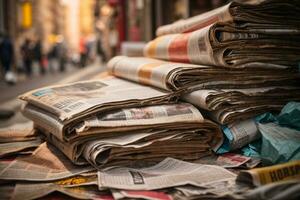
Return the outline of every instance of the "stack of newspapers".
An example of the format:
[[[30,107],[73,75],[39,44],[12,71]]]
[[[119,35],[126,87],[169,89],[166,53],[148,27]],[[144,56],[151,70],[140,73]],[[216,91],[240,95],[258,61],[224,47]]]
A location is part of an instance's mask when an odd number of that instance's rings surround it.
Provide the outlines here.
[[[23,110],[24,115],[34,121],[35,126],[44,134],[47,140],[59,149],[75,164],[81,165],[89,163],[97,168],[110,165],[130,165],[136,161],[155,163],[169,157],[192,161],[211,154],[215,150],[222,144],[222,135],[219,127],[211,121],[203,118],[199,110],[189,103],[177,102],[178,94],[156,89],[113,77],[109,75],[100,79],[57,86],[48,87],[29,92],[20,97],[27,102]]]
[[[221,124],[227,124],[234,121],[249,118],[258,114],[273,110],[278,110],[289,101],[295,101],[300,100],[299,89],[300,74],[295,72],[296,68],[286,69],[270,69],[266,68],[248,69],[228,69],[216,66],[200,65],[172,62],[143,57],[131,57],[119,56],[112,59],[108,64],[108,69],[110,73],[116,76],[146,85],[152,86],[166,90],[179,93],[183,101],[191,103],[203,110],[207,111],[212,119]]]
[[[0,199],[36,199],[44,197],[51,193],[64,193],[63,199],[69,197],[83,199],[250,199],[263,198],[267,192],[269,198],[292,197],[297,195],[294,189],[279,195],[277,191],[295,186],[299,192],[299,182],[294,181],[262,186],[276,181],[270,172],[285,172],[278,180],[299,178],[299,161],[267,168],[244,171],[237,176],[239,169],[229,170],[225,168],[252,168],[257,166],[261,160],[234,153],[217,155],[225,144],[233,146],[235,151],[259,137],[255,122],[251,118],[269,111],[279,111],[288,101],[300,101],[300,76],[299,71],[300,53],[300,0],[233,0],[229,4],[201,15],[159,27],[156,32],[157,37],[146,44],[143,50],[144,57],[116,56],[107,63],[107,72],[86,81],[50,86],[30,91],[20,96],[24,103],[22,113],[33,122],[26,125],[26,130],[19,129],[20,125],[0,130],[0,139],[1,157],[20,155],[0,160]],[[235,135],[228,139],[229,131],[234,131]],[[238,179],[248,184],[239,184]]]
[[[149,42],[144,49],[145,58],[116,57],[108,63],[109,72],[116,76],[171,91],[181,92],[183,100],[190,103],[207,112],[212,119],[221,124],[228,124],[242,119],[246,119],[268,111],[278,111],[289,101],[299,101],[299,83],[300,77],[299,68],[300,17],[299,13],[300,7],[299,1],[294,0],[288,1],[271,0],[259,1],[250,0],[246,1],[234,1],[224,6],[198,16],[176,22],[172,24],[157,28],[157,38]]]

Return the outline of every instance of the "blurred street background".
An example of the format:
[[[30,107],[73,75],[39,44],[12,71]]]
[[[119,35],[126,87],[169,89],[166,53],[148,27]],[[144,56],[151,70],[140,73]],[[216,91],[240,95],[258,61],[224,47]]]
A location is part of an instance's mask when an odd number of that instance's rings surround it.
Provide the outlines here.
[[[144,44],[154,38],[156,27],[199,14],[225,4],[227,0],[0,0],[0,78],[0,119],[0,126],[4,126],[8,123],[16,121],[15,116],[21,105],[16,97],[25,92],[37,88],[52,84],[64,83],[88,79],[104,70],[106,62],[115,55],[123,54],[131,56],[141,56]],[[11,118],[14,120],[6,120]]]

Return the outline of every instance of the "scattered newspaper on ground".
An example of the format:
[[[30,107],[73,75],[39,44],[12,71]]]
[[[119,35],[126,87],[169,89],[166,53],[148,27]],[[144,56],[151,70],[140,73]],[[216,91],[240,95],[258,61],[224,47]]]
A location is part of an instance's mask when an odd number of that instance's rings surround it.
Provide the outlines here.
[[[70,198],[81,199],[90,199],[109,200],[113,200],[113,199],[112,195],[107,192],[99,191],[97,187],[98,186],[90,185],[86,186],[66,187],[62,187],[58,185],[51,183],[18,183],[15,188],[14,191],[12,198],[13,199],[15,200],[34,199],[42,198],[54,192],[58,192],[66,195]]]
[[[33,138],[35,139],[24,141],[10,142],[4,143],[0,143],[0,158],[3,157],[12,155],[25,154],[31,154],[35,148],[37,148],[43,141],[39,137]]]
[[[46,143],[43,143],[34,151],[32,155],[25,157],[16,158],[11,161],[0,161],[0,180],[12,180],[35,181],[46,181],[57,180],[73,176],[80,174],[84,172],[92,171],[93,167],[89,166],[85,167],[81,167],[75,166],[58,150],[54,147]]]
[[[232,179],[223,181],[222,180],[212,183],[204,185],[206,186],[199,187],[191,185],[180,186],[174,188],[171,194],[172,194],[174,200],[199,199],[244,199],[237,195],[237,194],[248,191],[250,189],[247,187],[241,186],[236,184],[235,179]]]
[[[152,167],[142,169],[138,169],[117,167],[113,167],[109,169],[102,171],[98,171],[98,184],[99,188],[111,188],[131,190],[151,190],[172,187],[189,184],[199,186],[215,182],[222,180],[228,180],[233,179],[237,176],[235,174],[221,167],[217,166],[209,165],[205,165],[190,163],[170,158],[166,158],[165,160],[156,165]]]
[[[111,190],[113,196],[115,200],[128,199],[135,199],[154,200],[173,200],[173,199],[172,195],[166,194],[165,192],[161,191],[154,191],[142,190],[138,191],[132,190],[120,190],[115,189]]]
[[[12,142],[23,141],[31,140],[35,138],[36,138],[36,133],[34,129],[33,128],[33,123],[34,122],[30,121],[25,123],[20,123],[14,124],[10,126],[4,128],[0,128],[0,143]]]

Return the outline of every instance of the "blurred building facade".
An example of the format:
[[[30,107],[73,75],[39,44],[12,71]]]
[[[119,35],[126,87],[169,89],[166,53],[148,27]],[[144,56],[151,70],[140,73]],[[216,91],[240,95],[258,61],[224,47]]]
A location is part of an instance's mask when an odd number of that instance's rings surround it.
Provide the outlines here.
[[[170,23],[180,19],[200,14],[206,11],[225,4],[228,0],[0,0],[0,31],[5,32],[10,36],[14,44],[16,51],[16,60],[20,60],[20,52],[18,51],[20,46],[27,37],[33,40],[41,39],[44,53],[49,52],[54,43],[64,40],[70,52],[77,53],[80,51],[80,41],[97,41],[97,48],[101,54],[108,58],[114,56],[120,47],[120,44],[125,41],[148,41],[154,38],[156,28],[162,25]]]
[[[82,35],[89,35],[94,34],[94,27],[93,12],[94,0],[14,0],[0,0],[0,31],[9,35],[13,42],[15,49],[16,61],[20,61],[20,54],[19,50],[21,45],[25,39],[29,39],[33,41],[41,40],[44,54],[47,54],[55,43],[64,40],[67,44],[70,50],[77,53],[79,46],[79,40]]]
[[[162,25],[171,23],[177,20],[186,18],[197,15],[212,9],[226,4],[229,0],[96,0],[97,2],[95,8],[97,13],[95,19],[98,23],[98,31],[101,30],[104,43],[104,47],[110,45],[106,44],[111,36],[109,27],[113,25],[117,28],[119,34],[118,37],[118,48],[123,41],[135,41],[133,42],[143,41],[147,42],[155,37],[156,28]]]

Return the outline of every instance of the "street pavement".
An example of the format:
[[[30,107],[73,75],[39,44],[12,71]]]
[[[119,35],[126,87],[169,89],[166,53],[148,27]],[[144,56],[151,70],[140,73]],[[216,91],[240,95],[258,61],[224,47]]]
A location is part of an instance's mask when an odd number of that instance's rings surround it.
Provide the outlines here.
[[[77,81],[86,80],[105,70],[105,66],[99,62],[96,62],[83,68],[69,67],[66,72],[62,72],[48,73],[44,75],[34,75],[30,78],[25,79],[21,76],[20,80],[18,81],[16,85],[7,85],[4,81],[0,82],[0,109],[10,110],[14,110],[15,114],[12,118],[4,120],[0,120],[0,127],[5,127],[15,123],[19,123],[28,121],[20,112],[22,101],[16,97],[21,94],[30,90],[50,85],[55,84],[63,84]]]

